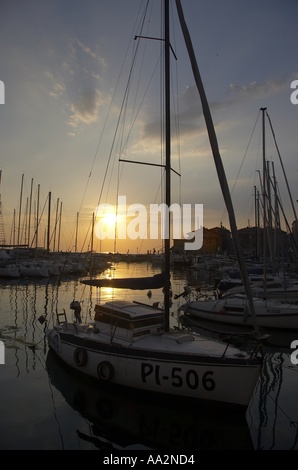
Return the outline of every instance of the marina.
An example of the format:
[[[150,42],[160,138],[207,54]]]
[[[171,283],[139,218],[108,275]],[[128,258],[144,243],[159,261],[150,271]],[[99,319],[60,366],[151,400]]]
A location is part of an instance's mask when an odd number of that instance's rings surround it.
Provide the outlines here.
[[[214,7],[188,2],[163,0],[160,5],[150,2],[118,2],[117,9],[94,2],[74,5],[72,14],[67,16],[58,1],[47,15],[40,11],[39,28],[46,36],[39,54],[30,57],[38,66],[36,94],[24,103],[25,116],[34,111],[33,139],[13,107],[5,110],[19,122],[15,131],[9,122],[10,145],[4,141],[3,153],[10,162],[22,153],[22,161],[37,158],[34,166],[26,165],[26,172],[39,169],[50,188],[45,199],[31,177],[30,192],[23,172],[18,208],[3,209],[0,189],[0,379],[0,450],[97,450],[110,455],[104,464],[124,463],[112,453],[137,450],[173,453],[173,463],[186,463],[174,456],[186,452],[229,450],[298,450],[297,382],[298,352],[298,220],[290,185],[296,187],[293,167],[288,180],[264,97],[278,116],[285,141],[296,131],[282,105],[269,99],[286,88],[286,78],[276,88],[274,74],[265,67],[258,79],[233,69],[236,55],[230,53],[246,26],[230,12],[230,41],[224,42],[220,33],[212,46],[211,36],[216,33]],[[35,32],[37,28],[18,14],[23,36],[14,50],[10,48],[10,32],[5,30],[7,53],[13,60],[40,42],[36,33],[22,50],[28,26]],[[260,110],[241,163],[240,159],[252,120],[245,108],[254,96],[250,109]],[[248,150],[261,116],[260,138],[248,159]],[[68,202],[57,199],[54,212],[52,191],[59,188]],[[296,152],[289,145],[286,154],[290,170]],[[33,67],[26,79],[25,96],[32,85]],[[260,50],[259,39],[255,43],[251,70]],[[292,61],[289,57],[285,77],[293,77]],[[239,64],[248,40],[243,37],[242,49],[239,42]],[[40,25],[57,24],[57,34]],[[53,83],[41,107],[42,91]],[[12,204],[14,198],[5,191],[5,200]],[[222,28],[223,8],[216,26]],[[276,19],[280,20],[282,10],[275,8]],[[43,121],[44,132],[39,131],[38,121]],[[261,21],[260,38],[266,37]],[[267,138],[267,119],[272,136]],[[120,50],[128,38],[127,51]],[[242,62],[247,72],[250,62]]]
[[[159,400],[133,392],[111,391],[69,370],[49,352],[45,332],[45,324],[39,321],[40,316],[46,317],[48,322],[52,321],[57,311],[64,308],[71,321],[69,304],[74,298],[81,301],[83,317],[92,322],[99,289],[81,284],[81,277],[63,279],[25,280],[1,281],[1,311],[0,338],[5,344],[5,364],[0,365],[1,395],[0,406],[1,418],[1,449],[12,450],[52,450],[56,449],[125,450],[131,449],[180,450],[297,450],[297,365],[292,364],[290,343],[284,337],[282,343],[264,346],[264,357],[263,370],[245,414],[232,413],[223,407],[200,405],[190,406],[186,400],[173,401]],[[201,290],[212,292],[213,285],[191,269],[171,272],[173,293],[182,292],[185,285],[201,286]],[[122,263],[115,264],[114,269],[118,277],[155,275],[159,270],[150,263]],[[127,291],[126,295],[151,304],[162,300],[161,293],[155,291],[149,299],[146,291]],[[102,295],[107,301],[114,295],[112,289],[102,289]],[[173,313],[170,322],[177,323],[178,317]]]

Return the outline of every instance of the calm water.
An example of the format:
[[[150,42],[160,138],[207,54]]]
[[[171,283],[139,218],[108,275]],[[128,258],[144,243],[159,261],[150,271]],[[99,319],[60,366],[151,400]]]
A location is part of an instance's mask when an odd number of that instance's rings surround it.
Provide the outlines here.
[[[49,450],[87,450],[138,449],[145,448],[163,450],[236,449],[297,450],[298,409],[297,405],[298,387],[298,366],[293,366],[290,361],[290,341],[285,338],[278,344],[278,339],[266,348],[266,358],[263,372],[246,415],[240,416],[218,407],[189,409],[186,403],[154,402],[135,393],[119,394],[97,387],[94,382],[75,375],[58,362],[48,351],[45,335],[45,325],[37,320],[43,314],[51,325],[54,320],[53,312],[66,310],[70,320],[69,304],[74,298],[83,302],[82,312],[85,318],[92,319],[95,302],[99,300],[97,289],[88,287],[73,279],[59,281],[1,282],[0,287],[0,338],[5,344],[5,364],[0,366],[0,450],[38,449]],[[147,264],[121,264],[116,265],[117,277],[151,275],[160,271]],[[173,272],[172,283],[174,294],[182,292],[186,281],[193,284],[200,284],[203,290],[207,287],[191,272]],[[147,302],[162,301],[162,294],[154,291],[150,300],[145,292],[126,292],[126,298]],[[102,293],[101,301],[113,294],[106,288]],[[171,323],[177,322],[174,315]]]

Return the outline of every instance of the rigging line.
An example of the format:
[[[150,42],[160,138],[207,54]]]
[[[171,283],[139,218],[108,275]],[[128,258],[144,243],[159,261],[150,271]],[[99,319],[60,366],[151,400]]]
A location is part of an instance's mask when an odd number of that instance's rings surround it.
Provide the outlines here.
[[[33,243],[35,239],[38,229],[41,223],[42,217],[44,213],[45,207],[47,206],[48,200],[48,194],[45,202],[41,213],[39,219],[37,223],[37,226],[34,233],[31,245],[29,246],[32,247],[33,245]]]
[[[119,151],[120,157],[124,152],[124,150],[123,150],[127,145],[129,138],[131,134],[132,129],[136,121],[138,115],[148,91],[150,85],[152,81],[154,75],[159,63],[160,63],[160,56],[157,61],[156,65],[153,70],[152,74],[149,81],[142,99],[140,103],[134,118],[132,122],[131,121],[130,129],[128,133],[125,141],[123,144],[122,150]]]
[[[123,149],[126,147],[128,139],[130,132],[129,132],[127,137],[125,143],[123,143],[124,138],[125,120],[126,122],[129,94],[129,90],[131,86],[132,78],[136,63],[137,52],[139,48],[139,40],[133,53],[133,58],[131,66],[127,88],[124,95],[123,100],[120,116],[122,116],[122,130],[120,134],[119,145],[119,156],[125,151]],[[131,114],[131,121],[129,126],[130,130],[132,129],[134,120],[133,119],[134,111],[136,104],[139,87],[140,79],[137,84],[134,103],[133,104]],[[136,40],[136,36],[134,39]],[[141,69],[142,71],[142,66]],[[138,112],[136,115],[137,116]],[[117,133],[117,128],[116,131]]]
[[[145,92],[137,110],[136,113],[131,113],[134,117],[131,121],[130,127],[130,131],[129,131],[125,142],[123,143],[122,144],[120,152],[119,151],[120,155],[123,154],[124,150],[123,150],[127,145],[131,132],[131,131],[136,120],[147,93],[158,65],[160,62],[161,53],[151,75],[150,79],[147,85]],[[125,106],[126,106],[128,97],[128,91],[125,95],[123,102],[125,105],[123,103],[122,109],[126,109]],[[117,195],[119,191],[120,174],[119,168],[119,166],[118,167],[118,178]],[[136,59],[134,59],[131,70],[132,71],[134,66],[135,60]],[[143,38],[144,36],[138,36],[138,40],[141,37]],[[140,69],[141,71],[143,67],[142,64]],[[121,174],[122,174],[123,169],[123,165],[122,167]],[[136,97],[134,102],[135,104],[136,102]],[[137,86],[137,91],[139,87],[140,86]],[[121,160],[119,156],[119,161],[122,161]],[[140,81],[139,79],[138,83],[139,85]],[[134,95],[137,96],[137,93]],[[143,56],[144,58],[144,53]],[[143,60],[142,63],[143,65]]]
[[[177,146],[178,164],[179,182],[179,196],[180,206],[182,202],[182,191],[181,170],[181,152],[180,131],[180,122],[179,117],[180,113],[179,106],[178,98],[177,99],[177,110],[175,114],[175,118],[176,130],[177,140],[176,142]],[[177,77],[176,84],[176,91],[176,96],[178,97],[178,89],[179,89],[178,84],[178,79],[177,68],[176,70],[176,79]]]
[[[63,451],[65,448],[64,440],[62,432],[62,428],[59,421],[57,413],[57,407],[55,403],[53,387],[51,383],[50,377],[48,374],[48,384],[50,389],[50,393],[52,401],[53,408],[55,421],[57,422],[58,428],[58,432],[60,437],[62,449]]]
[[[179,85],[179,76],[178,72],[177,65],[178,60],[175,54],[176,61],[175,61],[176,93],[177,101],[173,100],[174,108],[175,110],[176,108],[175,116],[176,131],[177,139],[177,145],[178,163],[179,173],[181,176],[181,164],[180,137],[180,122],[179,118],[180,114],[178,94],[179,88],[178,83]],[[175,30],[174,26],[172,26],[171,30],[173,33],[175,50],[177,50],[176,43],[176,39]],[[172,25],[175,25],[174,24],[173,16],[174,14],[174,9],[171,9],[172,21]],[[181,193],[181,178],[179,179],[180,183],[180,195]],[[172,86],[172,89],[174,89],[174,86]],[[175,106],[176,103],[176,107]]]
[[[259,109],[259,111],[250,136],[246,149],[243,156],[241,164],[236,177],[233,185],[231,190],[231,194],[232,194],[234,190],[240,173],[249,148],[253,135],[254,134],[257,123],[258,122],[261,111]],[[225,208],[222,214],[222,216],[221,220],[223,220],[224,216],[227,212],[227,208]]]
[[[135,115],[134,119],[131,124],[131,129],[133,126],[134,122],[135,122],[142,104],[149,88],[149,86],[155,73],[157,66],[160,62],[160,58],[159,58],[155,67],[152,74],[147,86],[146,90],[143,97],[138,109],[137,113]],[[128,134],[126,141],[124,145],[125,147],[127,144],[127,142],[129,138],[131,130]],[[144,36],[138,36],[138,38],[144,38]],[[123,151],[123,150],[119,153],[121,154]],[[163,49],[163,46],[162,47]],[[161,53],[162,55],[162,52]],[[161,101],[162,103],[162,100]]]
[[[135,49],[132,61],[132,65],[129,74],[128,82],[124,93],[124,97],[120,110],[119,116],[117,121],[116,128],[113,139],[110,154],[109,152],[108,164],[107,164],[101,189],[98,201],[98,206],[102,196],[103,190],[107,176],[111,161],[113,149],[114,149],[116,138],[120,124],[122,115],[123,115],[123,110],[125,109],[125,105],[127,98],[132,78],[132,74],[134,67],[137,53],[139,46],[139,41],[138,41],[136,49]]]
[[[133,125],[135,121],[136,117],[133,119],[138,93],[141,81],[140,79],[141,71],[143,70],[143,66],[145,58],[145,53],[147,42],[146,40],[144,46],[144,51],[142,55],[142,59],[140,68],[139,77],[137,84],[135,95],[135,99],[132,108],[131,116],[131,120],[129,128],[132,129]],[[140,33],[144,32],[143,31],[146,16],[147,16],[148,3],[147,2],[147,7],[143,18],[142,25],[140,29]],[[135,36],[134,39],[134,43],[137,38],[144,37],[142,36]],[[149,29],[150,25],[150,21],[148,21],[147,32]],[[151,12],[149,16],[150,17],[151,17],[153,4],[151,4]],[[139,46],[140,42],[141,41],[137,41],[137,47]],[[122,153],[121,149],[120,151],[120,155]],[[141,106],[140,104],[139,108],[139,110]],[[136,115],[137,117],[138,113],[138,111]],[[126,139],[126,143],[127,141],[129,139]],[[128,96],[127,94],[127,98],[128,100]],[[126,144],[124,144],[125,148]],[[151,81],[150,79],[149,84]]]
[[[136,113],[134,114],[135,105],[138,93],[136,91],[135,96],[134,104],[133,106],[131,115],[136,117],[132,118],[131,117],[130,127],[129,125],[130,130],[127,135],[125,142],[119,145],[119,160],[120,162],[120,157],[124,154],[124,150],[126,147],[133,127],[140,110],[143,102],[146,95],[157,65],[156,63],[156,66],[147,87],[138,109]],[[119,171],[119,165],[118,168],[118,188],[119,190],[119,185],[124,166],[122,164],[121,170],[121,174]],[[126,104],[124,109],[126,109],[128,97],[128,92],[124,98],[124,103],[126,99]],[[138,91],[139,87],[140,80],[139,78],[137,86]],[[125,118],[124,116],[123,123],[123,130],[124,128]],[[121,135],[121,140],[123,137],[123,132]],[[134,58],[133,65],[135,61],[135,59]],[[142,70],[142,65],[140,70]],[[138,40],[138,44],[139,46],[139,42]],[[134,66],[132,66],[131,71],[133,67]],[[136,57],[136,52],[135,55]],[[126,111],[125,114],[126,116]]]
[[[288,419],[292,426],[294,426],[297,430],[297,422],[291,419],[289,415],[281,408],[281,406],[276,403],[276,408],[278,408],[284,416]],[[276,399],[272,397],[270,393],[267,394],[268,398],[270,398],[275,404],[276,400]]]
[[[273,137],[275,144],[276,148],[279,158],[286,184],[292,207],[295,219],[296,221],[297,219],[297,214],[294,205],[291,193],[288,182],[286,174],[284,167],[279,149],[277,143],[271,120],[269,115],[267,111],[266,110],[266,115],[268,119]]]
[[[282,205],[281,203],[279,189],[278,188],[278,192],[279,194],[276,195],[277,199],[278,206],[281,210],[284,218],[284,221],[288,230],[290,235],[293,235],[286,215]],[[296,246],[296,249],[298,249],[297,244],[293,238],[294,245]],[[270,183],[272,184],[272,182],[270,179]]]
[[[81,254],[84,250],[85,245],[87,242],[88,237],[89,239],[89,234],[92,227],[92,220],[89,224],[89,225],[84,238],[81,249]]]
[[[131,36],[122,64],[120,71],[112,97],[110,105],[108,109],[107,113],[102,130],[100,136],[96,149],[94,156],[89,174],[87,178],[86,186],[85,187],[82,198],[81,203],[79,209],[79,213],[81,209],[85,198],[86,193],[91,177],[100,146],[102,139],[103,135],[105,131],[112,106],[114,101],[115,95],[119,85],[120,77],[124,68],[124,64],[125,64],[129,49],[131,41],[132,41],[132,36]],[[143,16],[143,18],[141,22],[143,23],[145,18],[148,7],[149,0],[147,0],[147,4],[144,11]],[[139,12],[137,16],[138,17],[140,13],[141,8],[140,6]],[[136,19],[135,26],[137,21]]]
[[[285,224],[287,228],[289,236],[290,236],[290,242],[295,250],[298,251],[298,247],[289,223],[283,208],[281,203],[279,195],[278,194],[276,195],[278,207],[281,209],[284,219]],[[296,264],[296,262],[294,259],[294,263]]]

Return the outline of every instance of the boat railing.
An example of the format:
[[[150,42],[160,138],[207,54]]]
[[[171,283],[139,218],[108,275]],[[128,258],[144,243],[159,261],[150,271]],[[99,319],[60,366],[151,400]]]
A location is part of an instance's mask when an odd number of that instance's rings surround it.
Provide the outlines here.
[[[59,325],[68,323],[67,322],[67,318],[65,309],[63,309],[63,312],[58,312],[56,313],[57,323]]]

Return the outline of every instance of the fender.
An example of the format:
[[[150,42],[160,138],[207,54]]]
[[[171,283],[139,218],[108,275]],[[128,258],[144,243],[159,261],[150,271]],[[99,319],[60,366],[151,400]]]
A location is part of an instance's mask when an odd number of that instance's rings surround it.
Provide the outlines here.
[[[50,345],[54,351],[58,354],[62,353],[61,352],[61,339],[59,334],[57,331],[53,330],[50,335],[49,337],[49,341]]]
[[[98,376],[102,381],[109,382],[113,379],[114,375],[114,368],[110,362],[106,361],[102,361],[102,362],[98,364],[97,371]]]
[[[88,355],[86,350],[81,348],[77,348],[74,353],[74,359],[75,365],[79,367],[83,367],[87,364],[88,360]]]

